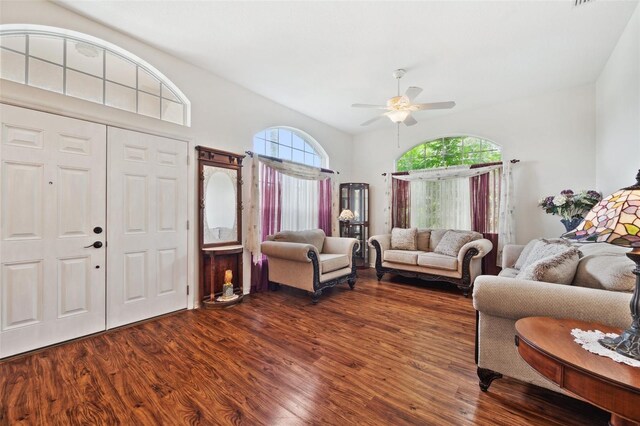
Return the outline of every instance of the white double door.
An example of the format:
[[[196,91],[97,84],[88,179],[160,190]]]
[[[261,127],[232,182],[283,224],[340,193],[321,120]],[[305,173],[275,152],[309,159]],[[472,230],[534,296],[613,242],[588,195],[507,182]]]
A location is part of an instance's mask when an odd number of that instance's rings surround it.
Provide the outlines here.
[[[186,307],[187,268],[186,143],[11,106],[0,105],[1,138],[0,151],[0,358],[53,344]]]

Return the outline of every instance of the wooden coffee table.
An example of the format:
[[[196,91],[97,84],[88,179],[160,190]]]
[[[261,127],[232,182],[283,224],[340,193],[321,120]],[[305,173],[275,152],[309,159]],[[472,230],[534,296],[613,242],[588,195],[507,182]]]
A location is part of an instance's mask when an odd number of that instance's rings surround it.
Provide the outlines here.
[[[590,353],[574,342],[571,330],[577,328],[584,330],[599,330],[605,332],[620,333],[620,330],[595,323],[590,323],[574,320],[539,317],[523,318],[516,322],[516,345],[521,356],[530,366],[559,386],[592,404],[612,413],[610,425],[640,425],[640,369],[616,362],[608,358]]]

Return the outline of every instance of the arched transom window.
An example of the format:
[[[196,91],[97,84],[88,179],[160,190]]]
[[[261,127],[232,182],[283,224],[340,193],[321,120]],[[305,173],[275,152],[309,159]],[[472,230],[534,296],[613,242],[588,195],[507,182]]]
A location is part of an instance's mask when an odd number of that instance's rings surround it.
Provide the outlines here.
[[[296,129],[285,127],[274,127],[261,131],[254,135],[253,142],[253,148],[255,153],[291,161],[315,167],[328,167],[328,158],[323,148],[312,138],[303,132]]]
[[[131,53],[110,43],[88,35],[58,28],[36,25],[6,24],[0,26],[0,78],[5,79],[151,117],[186,126],[190,126],[190,103],[183,93],[157,69]]]
[[[500,161],[502,160],[501,147],[491,141],[471,136],[456,136],[452,137],[445,137],[427,141],[420,144],[405,152],[396,162],[396,171],[404,171],[415,170],[462,165],[468,165]]]

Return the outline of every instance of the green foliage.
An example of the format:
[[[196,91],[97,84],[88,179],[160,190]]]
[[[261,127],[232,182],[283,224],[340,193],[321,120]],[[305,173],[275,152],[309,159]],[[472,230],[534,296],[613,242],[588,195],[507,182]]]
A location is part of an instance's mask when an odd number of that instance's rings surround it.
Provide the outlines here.
[[[501,161],[502,159],[500,147],[489,141],[473,137],[463,136],[453,137],[442,138],[426,142],[416,146],[403,154],[397,161],[396,166],[397,171],[405,171],[444,167],[459,165],[467,165],[491,162]]]

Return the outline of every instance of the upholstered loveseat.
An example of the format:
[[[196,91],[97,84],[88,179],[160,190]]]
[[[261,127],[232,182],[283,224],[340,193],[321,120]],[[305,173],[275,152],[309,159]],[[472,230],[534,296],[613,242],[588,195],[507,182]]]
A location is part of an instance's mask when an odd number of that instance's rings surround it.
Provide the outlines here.
[[[268,278],[270,283],[281,284],[302,289],[311,293],[313,304],[317,303],[324,289],[345,282],[353,289],[356,281],[356,271],[355,256],[358,242],[355,238],[326,237],[324,231],[320,229],[304,231],[284,231],[268,236],[261,246],[261,252],[268,257]]]
[[[476,359],[481,390],[486,391],[493,380],[503,375],[564,393],[558,386],[541,376],[520,357],[514,344],[515,322],[522,318],[536,316],[577,319],[625,329],[632,323],[629,306],[635,281],[633,273],[634,263],[625,256],[627,250],[605,243],[571,246],[580,252],[568,259],[568,264],[550,266],[564,270],[553,272],[538,268],[545,260],[526,262],[527,254],[523,245],[508,245],[504,248],[502,270],[499,276],[478,276],[474,284],[473,302],[478,314]],[[535,240],[527,245],[529,251],[536,244]],[[555,282],[541,281],[536,278],[555,280]],[[536,276],[536,269],[541,273],[546,276]],[[563,280],[565,284],[556,283]]]
[[[403,230],[394,228],[391,234],[373,236],[368,241],[375,249],[376,256],[375,265],[377,277],[380,281],[385,273],[389,273],[429,280],[450,282],[458,286],[466,297],[473,285],[474,279],[481,274],[481,259],[492,250],[493,244],[479,233],[471,231],[462,231],[442,229],[418,229],[414,228]],[[411,233],[415,233],[415,241],[411,241]],[[399,234],[400,238],[395,237]]]

